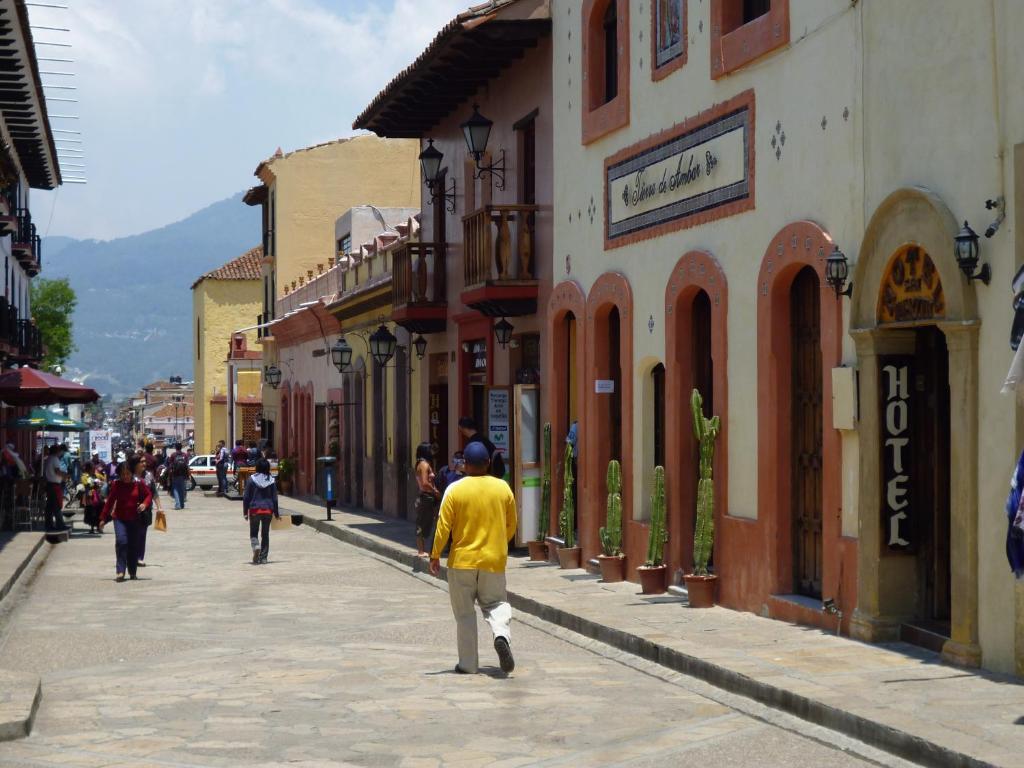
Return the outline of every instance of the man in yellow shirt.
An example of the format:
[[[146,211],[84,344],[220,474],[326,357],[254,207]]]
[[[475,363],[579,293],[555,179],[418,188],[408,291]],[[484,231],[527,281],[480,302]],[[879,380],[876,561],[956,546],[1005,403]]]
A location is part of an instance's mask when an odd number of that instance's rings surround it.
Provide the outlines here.
[[[465,449],[466,477],[448,487],[442,501],[431,554],[430,571],[436,577],[440,572],[440,556],[451,534],[452,542],[448,558],[448,580],[451,606],[457,625],[457,640],[459,659],[456,672],[470,674],[478,672],[477,628],[474,602],[478,602],[483,616],[490,626],[502,671],[509,674],[515,666],[510,646],[511,607],[507,601],[505,574],[508,542],[516,532],[517,518],[515,498],[507,482],[488,475],[491,458],[483,443],[472,442]]]

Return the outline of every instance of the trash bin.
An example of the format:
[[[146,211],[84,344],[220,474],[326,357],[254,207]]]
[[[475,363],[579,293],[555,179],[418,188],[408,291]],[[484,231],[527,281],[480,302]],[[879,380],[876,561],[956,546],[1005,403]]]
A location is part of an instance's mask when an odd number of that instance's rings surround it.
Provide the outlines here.
[[[334,480],[334,468],[337,463],[337,457],[333,456],[323,456],[316,459],[318,478],[317,486],[321,496],[325,503],[327,511],[327,519],[331,520],[332,511],[335,503]]]

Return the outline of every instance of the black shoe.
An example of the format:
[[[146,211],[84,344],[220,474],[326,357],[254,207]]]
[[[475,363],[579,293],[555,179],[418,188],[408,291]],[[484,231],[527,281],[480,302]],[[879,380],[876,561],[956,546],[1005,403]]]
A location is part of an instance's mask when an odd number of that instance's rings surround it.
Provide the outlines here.
[[[515,667],[515,662],[510,647],[509,641],[503,637],[497,637],[494,641],[494,647],[499,659],[500,667],[503,672],[507,674],[512,672]]]
[[[261,564],[265,564],[269,561],[266,555],[262,555],[259,560],[260,565]]]
[[[129,576],[130,580],[137,580],[137,574],[133,573],[132,572]]]
[[[259,564],[260,560],[260,555],[258,550],[253,552],[252,563],[253,564]]]
[[[119,583],[125,581],[126,579],[124,574],[118,574],[116,577],[115,581]]]

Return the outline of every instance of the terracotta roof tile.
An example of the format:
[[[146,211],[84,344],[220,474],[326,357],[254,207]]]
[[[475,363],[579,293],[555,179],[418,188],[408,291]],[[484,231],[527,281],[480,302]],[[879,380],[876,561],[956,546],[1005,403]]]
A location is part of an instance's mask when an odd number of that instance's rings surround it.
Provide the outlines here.
[[[192,285],[193,289],[206,279],[223,280],[259,280],[262,275],[262,261],[263,253],[262,246],[257,246],[242,255],[214,270],[203,275]]]

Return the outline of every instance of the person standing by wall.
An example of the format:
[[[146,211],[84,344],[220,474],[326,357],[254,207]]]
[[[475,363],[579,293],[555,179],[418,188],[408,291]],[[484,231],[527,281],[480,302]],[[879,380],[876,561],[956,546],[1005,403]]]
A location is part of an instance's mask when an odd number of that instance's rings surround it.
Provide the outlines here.
[[[116,581],[124,582],[126,574],[133,580],[137,578],[138,555],[141,535],[144,530],[139,518],[141,514],[151,502],[152,496],[147,486],[134,478],[131,467],[127,462],[122,462],[117,468],[117,479],[111,482],[106,502],[102,511],[99,526],[100,533],[108,520],[113,520],[115,533]]]
[[[433,455],[430,443],[423,442],[419,444],[416,450],[415,465],[414,469],[418,488],[418,494],[414,505],[416,528],[416,541],[419,557],[427,557],[426,539],[433,528],[437,513],[440,494],[434,484],[435,476],[433,465]]]
[[[187,483],[190,473],[187,454],[183,453],[181,443],[175,443],[174,452],[169,459],[170,485],[171,493],[175,503],[174,510],[184,509],[187,497]]]
[[[501,453],[492,442],[481,433],[475,419],[467,416],[459,419],[458,426],[460,434],[466,439],[467,443],[477,442],[485,446],[489,455],[489,464],[488,473],[497,478],[504,478],[506,469],[505,463]]]
[[[226,495],[228,487],[227,477],[228,465],[230,458],[224,439],[217,442],[217,448],[215,454],[215,463],[218,485],[217,496],[222,496]]]
[[[249,521],[250,539],[253,553],[252,564],[266,564],[269,552],[269,536],[271,517],[279,518],[278,498],[276,484],[271,474],[269,460],[260,457],[256,462],[254,474],[247,480],[243,496],[243,516]]]
[[[429,566],[432,575],[440,575],[440,557],[450,535],[452,540],[447,562],[450,600],[457,627],[458,662],[456,672],[469,674],[478,672],[478,654],[475,603],[479,604],[483,616],[490,626],[501,669],[507,674],[514,670],[515,665],[510,646],[511,608],[507,600],[505,575],[508,542],[515,534],[517,522],[516,502],[508,483],[488,474],[491,463],[490,453],[483,443],[471,442],[464,450],[467,476],[448,488],[443,498]]]
[[[63,531],[67,529],[60,515],[63,502],[63,486],[67,476],[62,467],[62,461],[64,446],[56,445],[50,448],[49,454],[44,463],[43,472],[46,485],[45,520],[45,530],[50,531]]]

